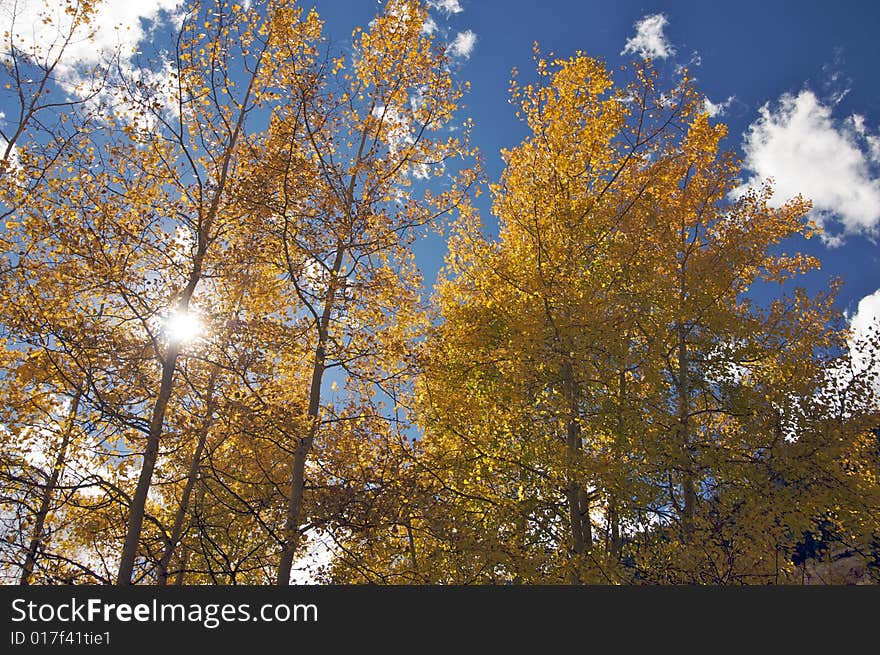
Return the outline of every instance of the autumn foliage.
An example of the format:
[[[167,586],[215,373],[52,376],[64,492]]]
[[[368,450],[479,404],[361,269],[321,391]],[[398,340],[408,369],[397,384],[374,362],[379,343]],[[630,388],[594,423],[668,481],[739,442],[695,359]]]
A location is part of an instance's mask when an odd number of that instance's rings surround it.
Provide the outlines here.
[[[328,46],[318,14],[284,1],[241,3],[210,0],[190,7],[161,74],[132,78],[94,70],[86,100],[41,105],[42,88],[13,75],[8,92],[22,105],[19,123],[0,160],[2,387],[0,391],[0,568],[7,583],[288,584],[300,561],[322,556],[321,582],[400,584],[734,584],[798,583],[805,544],[820,534],[836,548],[868,553],[880,536],[876,382],[863,364],[879,344],[853,344],[829,292],[808,296],[798,279],[819,266],[796,245],[815,234],[805,197],[774,209],[770,186],[742,193],[738,160],[721,147],[727,128],[711,119],[688,73],[667,84],[648,62],[613,73],[583,52],[558,60],[535,53],[536,73],[511,83],[510,94],[527,136],[504,154],[504,173],[488,187],[500,234],[490,238],[474,205],[483,181],[459,106],[466,89],[440,40],[423,29],[428,9],[416,0],[391,0],[345,52]],[[413,246],[434,230],[447,234],[447,263],[431,295],[424,288]],[[22,61],[45,74],[51,84],[51,62]],[[81,3],[77,20],[88,22],[89,3]]]

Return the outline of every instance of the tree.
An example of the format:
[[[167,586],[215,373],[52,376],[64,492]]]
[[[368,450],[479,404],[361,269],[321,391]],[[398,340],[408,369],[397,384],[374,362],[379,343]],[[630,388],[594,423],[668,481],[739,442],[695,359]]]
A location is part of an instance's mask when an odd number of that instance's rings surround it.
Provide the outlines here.
[[[402,408],[410,379],[410,348],[425,322],[411,243],[463,202],[476,174],[457,163],[469,154],[466,137],[443,133],[464,88],[454,82],[445,52],[422,32],[427,10],[417,2],[391,2],[367,32],[357,32],[358,46],[351,61],[319,53],[321,24],[316,14],[273,0],[247,7],[220,0],[192,6],[174,39],[171,54],[160,53],[141,70],[120,70],[100,95],[104,105],[77,104],[56,109],[77,140],[40,170],[40,185],[30,185],[33,167],[14,171],[23,183],[3,188],[3,202],[11,211],[6,244],[14,262],[6,277],[2,321],[6,335],[6,376],[37,360],[47,375],[24,377],[8,399],[5,426],[22,435],[29,429],[13,405],[52,414],[53,426],[65,422],[44,407],[59,398],[77,398],[76,432],[95,440],[96,495],[66,500],[62,513],[87,516],[66,537],[90,544],[85,574],[106,583],[108,563],[116,563],[116,583],[181,580],[266,582],[274,548],[281,550],[275,578],[285,584],[302,535],[330,516],[303,523],[306,463],[317,436],[329,443],[374,438],[377,444],[406,431]],[[327,402],[324,380],[328,368],[345,388],[343,403]],[[331,475],[322,476],[329,496],[338,491]],[[360,464],[338,459],[336,470]]]
[[[280,110],[272,115],[270,130],[249,182],[251,210],[270,249],[266,256],[267,273],[284,282],[278,304],[289,309],[289,331],[306,345],[311,361],[303,414],[293,418],[285,432],[293,450],[283,542],[276,579],[278,584],[288,584],[292,562],[300,542],[307,465],[317,437],[349,422],[354,438],[360,438],[358,425],[377,424],[387,401],[397,405],[396,394],[405,392],[409,368],[406,355],[425,322],[420,304],[420,279],[413,263],[412,244],[420,230],[437,225],[442,217],[464,202],[475,173],[468,169],[445,169],[470,154],[465,139],[442,132],[452,118],[463,90],[453,79],[446,54],[423,29],[427,10],[418,2],[392,0],[366,31],[355,30],[352,59],[342,57],[279,69],[278,87],[286,94]],[[346,403],[343,408],[325,400],[324,377],[335,368],[344,379]],[[394,406],[382,432],[399,430]],[[446,174],[445,188],[432,192],[431,178]]]
[[[661,91],[649,66],[635,68],[633,82],[616,91],[603,65],[579,53],[568,60],[538,61],[538,84],[512,89],[531,134],[505,155],[506,171],[493,192],[501,230],[498,242],[487,242],[476,224],[464,224],[451,244],[448,272],[437,294],[442,320],[426,353],[421,388],[421,421],[426,430],[424,467],[439,479],[440,490],[471,537],[459,546],[483,562],[497,562],[494,577],[610,582],[640,579],[722,583],[767,575],[761,558],[778,554],[829,499],[809,485],[781,481],[767,470],[787,469],[789,478],[825,477],[859,452],[859,418],[833,421],[821,407],[822,391],[844,336],[833,328],[833,294],[811,298],[797,288],[764,308],[744,295],[758,283],[783,284],[818,265],[809,256],[780,254],[780,244],[815,230],[804,217],[810,206],[799,198],[776,210],[768,207],[769,187],[729,200],[738,183],[738,165],[731,155],[718,153],[725,127],[709,123],[701,98],[686,76],[671,90]],[[839,476],[829,488],[838,500],[852,491]],[[836,432],[834,443],[812,435],[819,424]],[[519,546],[504,553],[491,534]],[[729,558],[736,543],[736,563],[723,570],[721,556]],[[737,524],[735,537],[717,521]],[[787,511],[792,500],[803,509]]]
[[[53,365],[101,372],[88,378],[80,374],[66,376],[70,385],[87,378],[89,386],[79,390],[81,401],[97,408],[103,417],[122,426],[132,440],[131,447],[142,456],[139,478],[130,498],[117,582],[124,585],[132,580],[151,485],[181,356],[191,347],[166,327],[169,321],[187,319],[199,306],[197,290],[213,273],[227,248],[226,233],[242,214],[235,208],[231,192],[249,136],[245,119],[263,104],[272,66],[284,65],[277,53],[281,44],[306,57],[307,47],[295,48],[314,39],[320,26],[316,17],[270,4],[249,9],[223,2],[195,8],[182,25],[172,74],[150,87],[140,79],[117,89],[117,114],[108,116],[101,134],[79,130],[93,142],[63,152],[37,193],[18,199],[16,242],[26,254],[15,269],[16,311],[30,320],[31,330],[16,330],[19,343],[54,353]]]

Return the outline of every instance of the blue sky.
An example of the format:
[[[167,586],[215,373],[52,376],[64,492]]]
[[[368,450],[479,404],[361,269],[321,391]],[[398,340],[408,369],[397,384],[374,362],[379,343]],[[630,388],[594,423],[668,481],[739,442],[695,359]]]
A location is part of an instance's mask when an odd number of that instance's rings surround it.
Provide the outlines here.
[[[508,81],[514,67],[527,79],[532,69],[532,44],[537,40],[543,51],[566,57],[578,49],[605,61],[611,69],[649,53],[663,72],[672,77],[680,66],[687,66],[729,131],[726,147],[740,151],[746,162],[745,181],[774,176],[780,201],[799,192],[814,200],[817,219],[822,221],[832,238],[791,244],[819,257],[824,267],[804,281],[813,292],[826,287],[834,275],[845,279],[838,306],[852,315],[862,302],[863,316],[880,314],[880,280],[876,239],[880,218],[880,77],[875,73],[880,51],[875,29],[880,23],[880,2],[848,0],[834,2],[766,0],[718,3],[704,0],[683,0],[666,2],[543,0],[430,0],[436,38],[452,45],[461,77],[473,84],[462,114],[474,119],[473,143],[481,150],[489,180],[497,180],[501,172],[500,149],[517,144],[526,134],[508,101]],[[162,30],[150,30],[150,21],[176,11],[180,0],[104,0],[99,19],[109,45],[123,34],[132,44],[158,37]],[[374,0],[304,0],[303,7],[315,6],[325,22],[325,33],[339,49],[347,49],[353,28],[367,25],[381,5]],[[418,246],[418,258],[430,285],[442,261],[443,241],[434,238]],[[42,0],[19,0],[19,25],[28,23],[29,8]],[[479,207],[490,232],[494,228],[486,193]],[[87,62],[101,43],[73,54]],[[118,24],[129,27],[121,32],[109,28]]]
[[[517,144],[526,133],[507,100],[510,72],[515,66],[524,77],[532,70],[532,45],[536,40],[543,51],[566,57],[579,49],[616,67],[648,53],[670,77],[681,66],[687,66],[708,99],[721,110],[716,118],[730,127],[725,146],[742,154],[750,168],[743,173],[746,180],[774,177],[779,201],[798,192],[812,199],[830,239],[788,244],[820,257],[823,269],[802,281],[813,291],[826,288],[832,276],[845,279],[838,306],[852,315],[864,297],[863,311],[880,312],[880,271],[876,239],[880,216],[880,77],[876,73],[880,44],[872,27],[880,25],[880,3],[865,1],[818,2],[746,1],[724,3],[688,0],[662,2],[542,0],[435,0],[432,10],[439,37],[453,44],[459,34],[471,32],[477,37],[467,56],[458,56],[461,76],[473,84],[464,112],[475,120],[473,137],[485,160],[490,181],[497,179],[501,171],[500,149]],[[326,33],[344,48],[354,26],[367,24],[379,4],[371,0],[316,0],[315,5],[327,22]],[[434,239],[418,251],[428,282],[434,278],[443,245]],[[486,195],[480,205],[486,224],[493,227]]]

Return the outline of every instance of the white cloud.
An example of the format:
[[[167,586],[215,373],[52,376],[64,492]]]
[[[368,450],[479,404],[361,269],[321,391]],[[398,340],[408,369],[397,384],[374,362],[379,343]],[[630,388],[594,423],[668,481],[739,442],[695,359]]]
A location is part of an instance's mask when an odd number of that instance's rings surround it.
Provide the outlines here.
[[[876,163],[880,163],[880,137],[876,136],[867,136],[866,139],[868,143],[870,156],[872,161]]]
[[[845,417],[865,411],[880,411],[880,289],[859,300],[855,314],[843,313],[849,324],[849,334],[847,338],[847,350],[840,358],[833,360],[825,370],[821,386],[815,399],[827,415]]]
[[[461,5],[459,0],[429,0],[428,5],[433,8],[440,10],[449,15],[455,14],[463,12],[463,8]]]
[[[19,163],[17,147],[13,144],[9,149],[9,142],[2,136],[0,136],[0,163],[6,162],[6,164],[10,169],[14,169],[18,168]],[[5,127],[5,113],[0,110],[0,127]],[[10,151],[7,153],[7,149]]]
[[[383,105],[375,108],[373,112],[373,117],[383,122],[382,133],[388,145],[389,151],[392,156],[397,156],[400,152],[416,143],[412,126],[412,114],[401,111],[393,107],[387,107]],[[410,172],[416,179],[427,179],[430,175],[430,169],[426,164],[411,162],[412,166]],[[420,101],[418,96],[410,97],[410,106],[414,114]]]
[[[872,337],[876,338],[880,329],[880,288],[874,293],[864,297],[859,301],[857,310],[850,320],[850,328],[852,332],[851,342],[862,342]]]
[[[624,49],[619,54],[623,55],[631,53],[637,54],[644,59],[665,59],[675,54],[675,50],[664,34],[664,29],[669,22],[664,14],[654,14],[645,16],[634,24],[636,35],[627,40]]]
[[[80,25],[65,50],[62,66],[77,64],[94,64],[119,47],[122,57],[130,57],[137,45],[147,36],[142,21],[153,23],[159,19],[160,12],[165,11],[172,17],[183,0],[150,0],[146,2],[133,2],[129,0],[104,0],[95,4],[95,11],[90,25]],[[27,54],[38,57],[56,54],[61,46],[58,38],[69,32],[73,18],[65,12],[66,3],[49,0],[19,0],[15,4],[0,13],[0,31],[10,30],[13,44]]]
[[[180,19],[178,8],[183,0],[155,0],[143,1],[121,0],[105,0],[95,3],[93,19],[73,29],[73,17],[65,11],[69,3],[55,0],[19,0],[15,3],[2,3],[6,6],[0,10],[0,33],[10,32],[12,45],[27,56],[39,61],[50,61],[64,52],[55,72],[62,86],[70,93],[83,81],[77,70],[105,62],[118,50],[120,65],[125,70],[131,69],[131,61],[140,43],[150,38],[149,32],[164,16],[174,22]],[[3,55],[8,57],[7,45],[11,41],[5,41]],[[73,31],[72,37],[65,46],[65,36]]]
[[[736,96],[729,96],[726,100],[718,103],[714,103],[708,98],[704,98],[704,109],[711,118],[724,116],[734,100]]]
[[[8,170],[17,170],[19,167],[19,160],[17,147],[14,145],[10,148],[7,155],[6,151],[9,145],[7,140],[0,136],[0,162],[4,162],[4,166],[8,166]]]
[[[845,234],[876,234],[880,220],[880,182],[871,163],[880,147],[880,142],[870,143],[862,117],[841,121],[832,118],[830,107],[822,104],[812,91],[804,90],[797,95],[784,94],[775,108],[766,103],[760,110],[760,117],[745,131],[743,144],[744,168],[754,175],[731,195],[737,196],[766,178],[773,178],[774,194],[770,204],[777,206],[799,193],[813,201],[812,218],[827,230],[833,218],[842,226],[841,234],[823,236],[829,245],[840,245]]]
[[[304,261],[301,271],[302,282],[307,289],[315,295],[320,297],[327,292],[330,279],[329,272],[326,265],[319,261],[313,258],[309,258]]]
[[[322,575],[326,574],[333,561],[334,555],[332,544],[332,536],[316,528],[307,532],[307,546],[301,556],[294,562],[292,567],[290,583],[294,585],[312,585],[320,583]]]
[[[880,400],[880,354],[878,350],[880,335],[880,288],[874,293],[864,297],[859,301],[856,312],[849,320],[850,334],[848,344],[850,359],[848,367],[838,372],[838,380],[840,387],[846,388],[847,383],[859,376],[863,376],[867,379],[872,373],[874,377],[872,385],[874,389],[876,398]]]
[[[468,60],[477,42],[477,34],[471,30],[465,30],[465,31],[457,33],[456,38],[448,45],[448,52],[453,56]]]
[[[381,105],[373,109],[372,115],[376,119],[382,122],[382,133],[388,144],[391,154],[395,155],[399,153],[401,149],[414,143],[414,139],[411,133],[411,126],[409,117],[396,108]]]
[[[430,35],[434,34],[438,30],[438,26],[434,19],[430,16],[427,16],[423,25],[422,30],[424,34]]]
[[[870,134],[866,128],[864,116],[857,114],[853,114],[848,120],[856,134],[864,140],[868,148],[868,155],[873,162],[880,163],[880,136]]]
[[[857,114],[853,114],[848,120],[857,134],[864,136],[866,133],[866,129],[864,116]]]

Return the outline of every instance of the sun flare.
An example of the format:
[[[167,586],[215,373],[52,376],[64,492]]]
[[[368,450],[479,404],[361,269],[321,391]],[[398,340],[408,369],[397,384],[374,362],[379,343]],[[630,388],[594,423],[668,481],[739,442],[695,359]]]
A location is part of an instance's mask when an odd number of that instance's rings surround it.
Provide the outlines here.
[[[187,343],[192,341],[199,337],[202,333],[203,327],[198,317],[189,312],[182,312],[178,311],[170,315],[165,323],[165,332],[170,340],[180,343]]]

